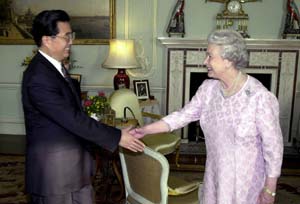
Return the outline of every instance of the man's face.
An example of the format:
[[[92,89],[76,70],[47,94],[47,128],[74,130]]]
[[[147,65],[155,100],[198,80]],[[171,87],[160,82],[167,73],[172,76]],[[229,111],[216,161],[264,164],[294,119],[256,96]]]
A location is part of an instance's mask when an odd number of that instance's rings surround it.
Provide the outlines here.
[[[46,46],[48,51],[47,55],[48,54],[55,59],[59,61],[63,61],[63,59],[67,58],[70,54],[70,52],[71,46],[73,42],[72,33],[73,35],[72,30],[70,25],[69,22],[58,22],[57,25],[59,33],[57,35],[53,36],[48,36],[48,40]]]

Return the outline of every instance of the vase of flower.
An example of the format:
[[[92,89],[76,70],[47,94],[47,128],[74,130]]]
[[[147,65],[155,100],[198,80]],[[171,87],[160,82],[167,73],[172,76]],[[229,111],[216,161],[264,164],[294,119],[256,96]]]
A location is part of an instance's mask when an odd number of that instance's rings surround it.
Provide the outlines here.
[[[98,95],[94,96],[87,96],[87,98],[85,99],[83,104],[85,112],[91,117],[99,121],[104,117],[105,111],[106,109],[110,107],[106,96],[104,92],[98,92]]]

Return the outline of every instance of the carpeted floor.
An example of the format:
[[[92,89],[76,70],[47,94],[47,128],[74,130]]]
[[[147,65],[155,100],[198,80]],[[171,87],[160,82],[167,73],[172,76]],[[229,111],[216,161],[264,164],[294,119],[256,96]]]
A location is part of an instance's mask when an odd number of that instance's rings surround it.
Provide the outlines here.
[[[287,175],[285,176],[281,176],[278,182],[277,190],[277,194],[275,204],[300,204],[300,176],[297,176]],[[203,178],[203,173],[199,172],[187,172],[177,171],[173,171],[172,173],[173,175],[182,177],[186,180],[190,181],[199,180],[201,181]]]
[[[27,197],[24,191],[24,156],[21,156],[0,154],[0,204],[27,204]],[[96,204],[120,204],[124,203],[124,199],[120,199],[120,189],[118,181],[114,177],[111,170],[111,166],[107,164],[102,172],[97,174],[94,183],[95,192]]]
[[[26,196],[24,193],[24,157],[20,156],[0,155],[0,204],[26,204],[27,202]],[[117,180],[113,178],[108,167],[106,170],[101,174],[97,175],[94,185],[96,190],[96,194],[97,204],[119,204],[124,203],[124,200],[119,201],[115,201],[115,198],[119,196],[120,189]],[[290,175],[286,174],[280,178],[278,184],[278,195],[276,200],[276,204],[300,204],[300,174],[294,175]],[[202,180],[203,173],[199,172],[173,171],[172,174],[174,175],[183,177],[187,180]],[[103,178],[106,178],[105,182],[100,182],[100,180],[103,181]]]
[[[0,155],[0,204],[23,204],[27,203],[26,195],[24,193],[24,157],[22,156],[14,156]]]

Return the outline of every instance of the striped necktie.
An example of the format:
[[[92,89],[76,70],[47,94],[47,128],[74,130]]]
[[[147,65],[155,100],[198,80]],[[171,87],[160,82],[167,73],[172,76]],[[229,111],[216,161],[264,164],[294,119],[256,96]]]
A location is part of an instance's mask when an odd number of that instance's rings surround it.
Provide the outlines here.
[[[73,94],[75,95],[77,103],[79,104],[80,108],[81,109],[82,109],[80,101],[79,93],[80,94],[79,92],[78,94],[74,85],[74,83],[71,78],[66,68],[62,65],[61,70],[64,76],[64,77],[72,91]]]
[[[63,74],[64,78],[70,78],[70,76],[66,68],[62,65],[61,70]]]

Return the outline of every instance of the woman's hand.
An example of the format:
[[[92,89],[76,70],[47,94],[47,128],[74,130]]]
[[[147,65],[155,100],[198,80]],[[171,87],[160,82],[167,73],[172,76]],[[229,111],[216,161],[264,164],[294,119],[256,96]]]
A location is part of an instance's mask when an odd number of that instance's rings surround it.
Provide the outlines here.
[[[145,133],[146,132],[142,129],[144,128],[135,128],[131,130],[130,129],[129,134],[130,134],[139,139],[140,138],[144,137]]]
[[[279,178],[273,177],[266,177],[265,184],[264,182],[264,187],[261,192],[258,199],[258,204],[274,204],[275,198],[275,193],[273,197],[272,194],[276,192],[277,180]]]
[[[154,134],[163,132],[167,132],[171,130],[170,129],[167,123],[162,120],[160,120],[153,123],[149,124],[148,124],[142,127],[133,129],[129,132],[130,134],[137,138],[141,138],[145,136],[146,135],[150,134]]]
[[[275,197],[273,196],[268,193],[263,189],[260,194],[258,200],[258,204],[274,204],[275,201]]]

